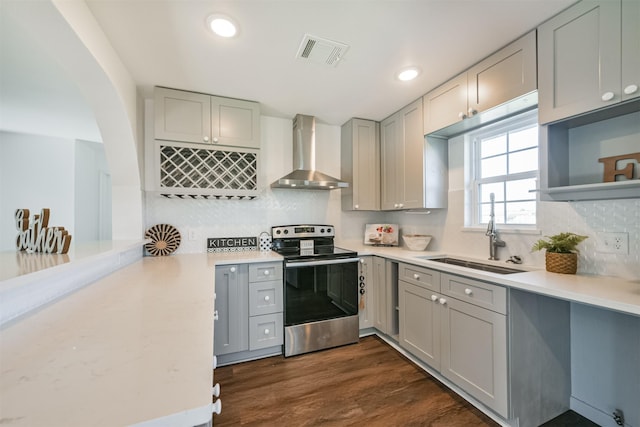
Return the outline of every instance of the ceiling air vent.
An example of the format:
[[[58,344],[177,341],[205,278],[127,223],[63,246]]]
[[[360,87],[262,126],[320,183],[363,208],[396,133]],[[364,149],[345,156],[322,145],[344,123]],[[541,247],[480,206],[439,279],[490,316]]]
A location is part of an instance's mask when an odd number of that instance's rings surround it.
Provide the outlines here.
[[[296,57],[300,59],[308,60],[317,63],[335,67],[339,62],[347,51],[349,46],[343,43],[333,41],[319,37],[305,34],[298,50]]]

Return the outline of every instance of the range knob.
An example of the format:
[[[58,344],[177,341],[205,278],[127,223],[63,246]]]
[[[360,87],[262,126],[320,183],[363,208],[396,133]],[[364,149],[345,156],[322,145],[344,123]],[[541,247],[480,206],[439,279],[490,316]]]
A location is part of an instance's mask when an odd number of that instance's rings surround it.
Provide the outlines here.
[[[331,228],[327,228],[327,233],[331,233]]]
[[[320,233],[324,233],[325,231],[324,227],[323,229],[322,227],[320,230]]]
[[[285,229],[284,232],[285,235],[289,233],[289,230],[287,229]]]
[[[279,234],[277,235],[281,234],[281,230],[279,229],[278,229],[276,230],[276,234]]]

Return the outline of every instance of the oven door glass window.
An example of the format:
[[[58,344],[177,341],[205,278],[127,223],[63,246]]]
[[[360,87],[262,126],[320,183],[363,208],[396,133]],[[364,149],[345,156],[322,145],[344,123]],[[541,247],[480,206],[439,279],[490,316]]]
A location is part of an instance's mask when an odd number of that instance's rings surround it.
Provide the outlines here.
[[[354,262],[313,266],[297,265],[293,267],[288,266],[285,270],[285,326],[289,326],[317,321],[349,316],[358,315],[358,286],[357,282],[358,264]]]

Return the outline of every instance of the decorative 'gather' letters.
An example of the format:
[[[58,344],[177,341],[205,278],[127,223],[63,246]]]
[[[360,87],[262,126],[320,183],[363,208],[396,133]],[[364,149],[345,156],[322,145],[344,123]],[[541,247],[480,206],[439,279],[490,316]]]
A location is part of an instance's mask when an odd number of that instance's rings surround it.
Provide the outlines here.
[[[38,252],[64,254],[68,252],[72,236],[62,227],[48,227],[50,213],[50,209],[44,207],[39,215],[34,215],[33,219],[33,223],[30,224],[29,215],[30,213],[28,209],[17,209],[15,215],[16,225],[18,232],[16,244],[18,250],[30,253]]]
[[[635,159],[640,164],[640,152],[636,153],[632,153],[624,155],[605,157],[598,159],[598,162],[603,163],[604,167],[603,182],[613,182],[616,180],[616,176],[621,175],[625,176],[628,179],[633,179],[634,175],[634,163],[629,163],[622,169],[616,169],[617,162],[621,160],[631,160]]]

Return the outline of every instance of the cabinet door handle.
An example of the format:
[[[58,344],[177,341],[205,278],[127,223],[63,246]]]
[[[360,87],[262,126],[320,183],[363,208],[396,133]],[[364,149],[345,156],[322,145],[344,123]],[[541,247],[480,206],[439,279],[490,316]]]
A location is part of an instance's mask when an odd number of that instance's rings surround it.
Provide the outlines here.
[[[209,142],[209,138],[208,136],[204,136],[203,139],[204,142]]]
[[[464,292],[465,294],[469,296],[473,294],[471,293],[473,293],[471,289],[467,288],[466,288]]]
[[[364,265],[365,264],[365,260],[361,258],[359,261],[360,263]]]
[[[218,143],[219,139],[216,137],[214,137],[213,140],[214,143]]]
[[[638,91],[638,85],[634,84],[630,84],[632,85],[629,85],[624,88],[624,93],[628,95],[632,94]]]
[[[438,296],[434,294],[434,295],[431,296],[431,300],[434,302],[436,302],[438,300]]]
[[[212,413],[215,414],[219,415],[221,413],[222,407],[221,403],[221,399],[217,399],[212,405]]]
[[[439,300],[439,302],[441,305],[445,305],[447,301],[446,299],[441,297]]]
[[[214,321],[217,321],[219,318],[219,314],[217,310],[215,310],[214,313]]]
[[[465,119],[468,117],[463,113],[465,112],[459,112],[458,117],[460,119]]]
[[[271,331],[267,328],[265,328],[264,331],[264,335],[268,335],[270,332]]]
[[[354,204],[354,209],[357,210],[359,209],[359,205],[357,203],[355,206]]]
[[[216,397],[216,398],[220,396],[220,384],[218,383],[216,383],[215,386],[212,387],[212,395]]]
[[[235,273],[236,272],[236,268],[235,267],[232,267],[228,270],[232,273]]]
[[[264,297],[264,301],[268,301],[267,302],[271,299],[270,298],[268,295]]]
[[[613,99],[614,97],[614,93],[612,92],[605,92],[602,96],[602,101],[609,101]]]
[[[404,205],[401,203],[400,205],[399,203],[399,208],[403,208]]]
[[[474,108],[469,108],[468,111],[468,116],[470,117],[477,114],[477,110],[473,109]]]
[[[214,371],[217,367],[217,356],[214,355],[213,357],[212,368]]]

